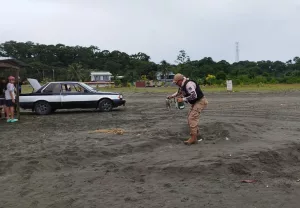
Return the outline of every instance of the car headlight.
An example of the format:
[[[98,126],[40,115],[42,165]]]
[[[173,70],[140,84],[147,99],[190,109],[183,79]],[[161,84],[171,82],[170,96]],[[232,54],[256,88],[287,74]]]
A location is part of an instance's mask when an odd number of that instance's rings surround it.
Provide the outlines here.
[[[123,99],[123,95],[121,93],[119,96],[119,99]]]

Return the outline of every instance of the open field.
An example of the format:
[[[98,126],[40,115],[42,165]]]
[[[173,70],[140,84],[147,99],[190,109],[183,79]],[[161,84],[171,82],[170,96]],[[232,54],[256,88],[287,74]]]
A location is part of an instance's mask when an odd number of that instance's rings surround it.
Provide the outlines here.
[[[227,93],[209,92],[205,89],[209,104],[207,109],[202,112],[200,126],[203,141],[196,145],[188,146],[183,145],[182,140],[189,138],[186,117],[188,108],[181,110],[172,109],[169,113],[165,108],[165,93],[158,92],[123,92],[128,101],[127,106],[108,113],[100,113],[93,111],[60,111],[48,116],[37,116],[29,112],[21,115],[21,122],[14,124],[8,124],[0,120],[1,141],[0,146],[0,207],[7,208],[45,208],[119,207],[126,208],[188,207],[193,208],[205,207],[220,208],[298,208],[300,192],[300,92],[275,92]],[[123,135],[104,133],[90,133],[92,130],[118,128],[125,130]],[[255,179],[256,183],[240,183],[246,179]]]
[[[252,85],[234,86],[233,88],[234,92],[274,92],[293,91],[299,91],[300,89],[300,84],[278,84],[270,85],[267,84],[263,85]],[[145,88],[127,87],[129,88],[99,88],[99,90],[109,91],[130,92],[141,92],[162,93],[170,93],[174,92],[174,89],[176,92],[176,88],[172,87],[167,87]],[[206,92],[226,92],[226,87],[212,86],[202,86],[202,89]],[[32,91],[32,89],[29,85],[26,85],[22,86],[22,92],[24,93],[28,93]]]

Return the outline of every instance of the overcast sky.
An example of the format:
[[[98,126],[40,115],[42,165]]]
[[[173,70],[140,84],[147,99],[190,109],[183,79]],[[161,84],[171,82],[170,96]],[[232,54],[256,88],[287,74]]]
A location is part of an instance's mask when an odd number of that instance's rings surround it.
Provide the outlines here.
[[[0,16],[0,43],[11,40],[20,41],[32,41],[37,43],[50,44],[62,43],[68,45],[78,45],[85,46],[96,45],[102,50],[119,50],[131,54],[139,52],[143,52],[149,55],[152,61],[158,62],[165,59],[173,64],[179,50],[184,49],[193,60],[209,56],[218,61],[223,59],[233,63],[235,59],[235,42],[238,41],[240,45],[240,60],[277,60],[286,61],[300,55],[300,0],[0,0],[1,11]]]

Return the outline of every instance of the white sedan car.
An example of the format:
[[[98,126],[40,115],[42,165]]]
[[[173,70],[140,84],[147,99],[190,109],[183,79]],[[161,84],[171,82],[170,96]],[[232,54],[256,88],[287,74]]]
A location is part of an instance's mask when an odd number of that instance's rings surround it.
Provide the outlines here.
[[[119,93],[105,92],[98,91],[91,87],[81,82],[73,82],[69,81],[63,82],[50,82],[42,86],[40,84],[36,79],[27,79],[33,88],[33,92],[28,94],[21,94],[19,100],[20,98],[20,107],[24,109],[31,109],[35,112],[40,115],[45,115],[49,114],[57,109],[64,109],[87,108],[94,108],[98,109],[103,112],[108,112],[115,108],[121,106],[125,106],[126,100],[124,100],[122,94]]]

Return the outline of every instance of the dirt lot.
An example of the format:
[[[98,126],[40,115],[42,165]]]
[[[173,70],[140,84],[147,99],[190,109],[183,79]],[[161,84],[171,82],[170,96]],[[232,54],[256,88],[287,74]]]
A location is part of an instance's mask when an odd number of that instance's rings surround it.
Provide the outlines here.
[[[181,142],[189,136],[186,120],[187,109],[166,111],[163,94],[146,94],[138,93],[125,95],[128,101],[127,107],[110,113],[100,113],[92,111],[60,112],[47,116],[37,116],[30,113],[22,116],[22,120],[17,124],[10,124],[0,121],[1,140],[0,145],[0,207],[6,208],[10,207],[29,208],[41,207],[54,208],[76,207],[80,208],[107,207],[137,208],[162,207],[179,208],[183,207],[260,208],[273,208],[278,207],[299,208],[300,186],[300,148],[300,92],[288,93],[265,93],[207,94],[209,105],[202,115],[200,124],[203,141],[197,145],[186,146]],[[88,134],[92,130],[118,128],[126,130],[123,135],[99,133]],[[256,179],[256,183],[240,183],[246,179]]]

